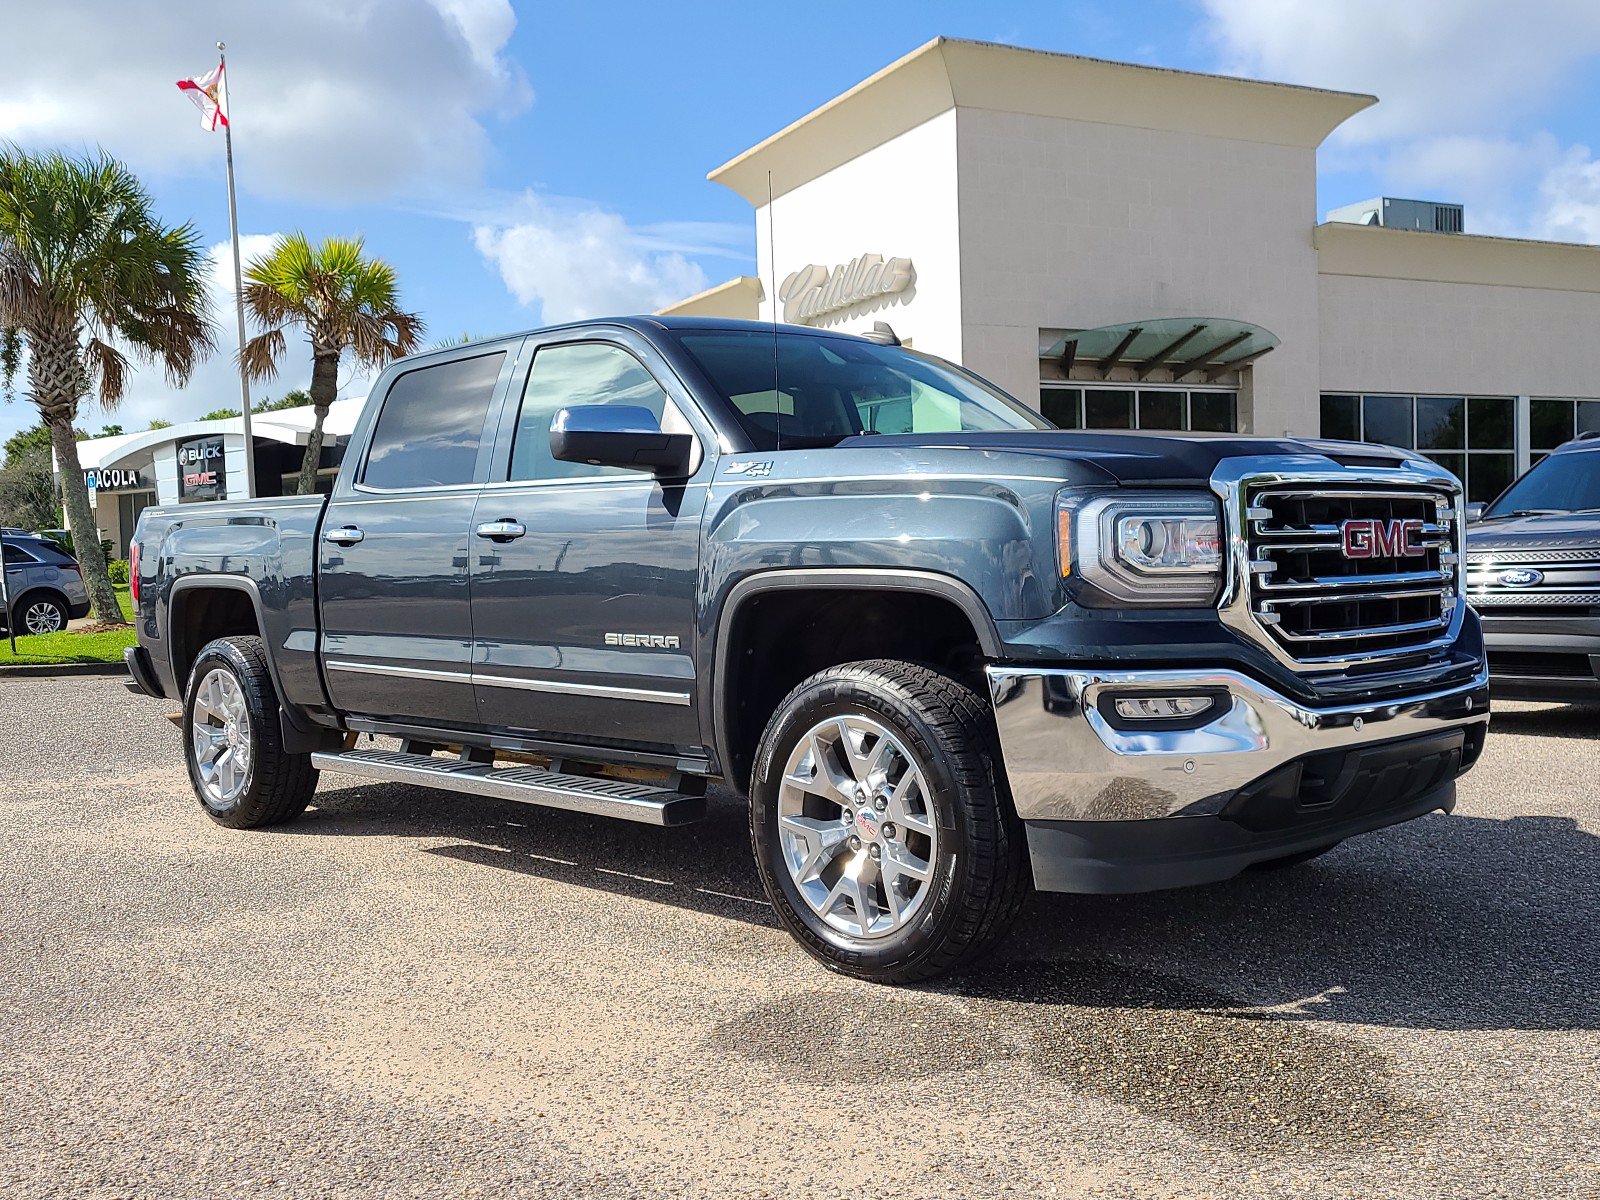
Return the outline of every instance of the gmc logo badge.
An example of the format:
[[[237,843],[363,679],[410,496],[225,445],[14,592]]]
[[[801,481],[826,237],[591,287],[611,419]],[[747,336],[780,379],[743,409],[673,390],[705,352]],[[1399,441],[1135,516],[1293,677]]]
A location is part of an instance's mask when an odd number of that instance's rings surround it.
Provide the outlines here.
[[[1425,523],[1417,519],[1404,520],[1350,519],[1341,523],[1342,554],[1349,559],[1364,559],[1378,557],[1419,557],[1425,555],[1427,547],[1421,541]]]

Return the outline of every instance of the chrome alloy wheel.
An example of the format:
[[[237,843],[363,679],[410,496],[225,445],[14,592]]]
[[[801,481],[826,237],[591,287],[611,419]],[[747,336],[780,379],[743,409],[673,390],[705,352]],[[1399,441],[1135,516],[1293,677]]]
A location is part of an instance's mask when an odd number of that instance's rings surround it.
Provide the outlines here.
[[[248,780],[252,746],[250,722],[244,695],[236,677],[226,669],[215,668],[205,676],[195,693],[191,715],[191,734],[198,777],[208,799],[218,806],[228,806],[240,796]]]
[[[820,722],[799,739],[784,769],[778,797],[778,829],[784,861],[796,889],[812,911],[834,930],[858,938],[878,938],[898,932],[915,917],[932,888],[938,834],[933,806],[922,769],[898,737],[877,720],[851,714]]]
[[[24,613],[22,623],[29,633],[36,635],[58,632],[65,627],[64,614],[54,603],[39,601],[30,605]]]

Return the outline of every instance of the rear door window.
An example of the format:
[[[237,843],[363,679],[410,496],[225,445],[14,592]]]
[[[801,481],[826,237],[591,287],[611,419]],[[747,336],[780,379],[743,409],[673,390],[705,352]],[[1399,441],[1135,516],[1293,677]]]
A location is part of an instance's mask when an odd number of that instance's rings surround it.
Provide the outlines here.
[[[490,403],[505,359],[503,351],[406,371],[391,384],[373,432],[362,482],[369,487],[385,489],[411,489],[471,483],[474,479]]]

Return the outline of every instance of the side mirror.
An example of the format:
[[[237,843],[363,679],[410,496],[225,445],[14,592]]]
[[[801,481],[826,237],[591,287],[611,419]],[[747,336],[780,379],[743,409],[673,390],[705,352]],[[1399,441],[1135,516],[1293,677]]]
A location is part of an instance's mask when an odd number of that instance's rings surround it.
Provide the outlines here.
[[[670,478],[686,473],[694,442],[691,433],[664,433],[654,413],[641,406],[600,404],[561,408],[552,420],[550,436],[551,455],[557,460],[645,470]]]
[[[1465,510],[1465,518],[1468,523],[1475,523],[1481,519],[1486,506],[1483,502],[1473,502],[1466,505]]]

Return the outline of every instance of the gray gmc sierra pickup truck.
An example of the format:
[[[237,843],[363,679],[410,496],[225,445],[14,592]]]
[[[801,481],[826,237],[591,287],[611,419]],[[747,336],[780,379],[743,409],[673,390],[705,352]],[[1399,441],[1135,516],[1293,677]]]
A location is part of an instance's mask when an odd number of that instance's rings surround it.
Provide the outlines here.
[[[139,643],[127,660],[137,689],[181,701],[188,771],[207,814],[236,829],[290,820],[308,805],[320,769],[665,825],[699,819],[710,779],[749,796],[754,854],[767,897],[802,946],[833,969],[888,983],[929,978],[966,961],[1001,937],[1030,888],[1103,894],[1190,885],[1307,859],[1354,835],[1454,805],[1454,782],[1482,750],[1489,696],[1479,621],[1463,600],[1461,489],[1451,475],[1413,453],[1365,445],[1235,436],[1062,432],[967,371],[893,342],[733,321],[636,318],[571,324],[398,361],[377,380],[330,495],[146,509],[133,563]]]

